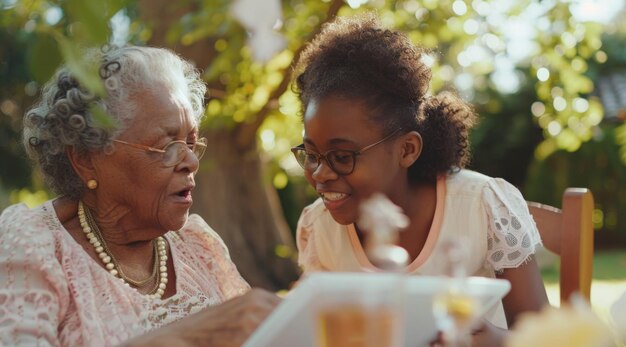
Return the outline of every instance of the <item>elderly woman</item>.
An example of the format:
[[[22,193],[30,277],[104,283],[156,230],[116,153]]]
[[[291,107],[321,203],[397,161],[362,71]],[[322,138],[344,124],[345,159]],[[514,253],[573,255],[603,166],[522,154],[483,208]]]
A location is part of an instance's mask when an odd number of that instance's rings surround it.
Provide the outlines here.
[[[278,302],[274,295],[260,290],[251,291],[236,269],[221,238],[197,215],[189,215],[199,162],[206,148],[206,140],[199,137],[198,128],[206,87],[192,66],[168,50],[155,48],[126,47],[111,49],[98,55],[100,74],[106,88],[106,97],[99,99],[82,87],[66,68],[61,69],[45,87],[41,102],[26,114],[24,122],[24,144],[29,155],[39,164],[46,181],[59,197],[33,209],[18,204],[7,208],[0,218],[0,345],[107,346],[123,344],[134,345],[240,345]],[[115,127],[104,127],[95,115],[94,107],[100,107],[113,117]]]

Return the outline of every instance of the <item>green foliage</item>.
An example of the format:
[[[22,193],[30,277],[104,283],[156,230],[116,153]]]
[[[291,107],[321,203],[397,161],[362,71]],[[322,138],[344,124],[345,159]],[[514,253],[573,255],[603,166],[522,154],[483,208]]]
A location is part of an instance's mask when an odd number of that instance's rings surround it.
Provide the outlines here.
[[[49,36],[42,36],[37,38],[36,38],[34,43],[27,52],[27,58],[29,70],[32,78],[40,84],[44,84],[50,77],[61,63],[62,61],[61,53],[59,51],[58,45],[56,40]],[[41,57],[46,57],[46,62],[41,62]]]
[[[84,60],[84,53],[79,46],[58,32],[55,36],[64,59],[65,63],[75,77],[82,85],[93,93],[100,96],[104,96],[104,87],[98,74],[98,67]]]
[[[257,118],[260,110],[270,103],[277,104],[278,100],[270,100],[272,92],[281,83],[294,57],[294,51],[301,47],[317,24],[324,20],[328,5],[321,1],[283,1],[284,23],[280,31],[286,38],[288,49],[281,52],[268,62],[263,64],[254,61],[246,44],[248,33],[228,14],[233,1],[219,0],[205,0],[199,9],[182,17],[169,33],[168,40],[179,41],[186,45],[202,40],[208,40],[213,43],[214,51],[206,54],[213,54],[210,64],[205,71],[205,77],[209,83],[211,99],[208,104],[206,126],[217,128],[223,127],[232,128],[238,124],[252,122]],[[273,106],[269,112],[269,117],[285,117],[279,110],[284,109],[281,104],[280,108]],[[286,106],[289,110],[295,107]]]
[[[601,246],[609,246],[626,245],[626,219],[622,216],[626,216],[626,186],[622,183],[626,181],[626,169],[620,157],[620,150],[615,141],[616,126],[607,124],[597,129],[594,139],[583,144],[577,152],[559,151],[555,152],[543,161],[536,161],[530,168],[525,189],[525,197],[530,200],[539,201],[560,206],[563,191],[568,187],[585,187],[590,188],[594,195],[595,205],[594,224],[598,232]]]
[[[556,150],[564,149],[570,152],[576,151],[582,143],[589,140],[592,134],[592,128],[598,125],[602,119],[603,113],[601,104],[596,99],[588,99],[589,107],[576,107],[580,99],[585,99],[593,90],[593,81],[586,76],[587,68],[586,62],[591,58],[592,53],[597,51],[602,45],[601,39],[602,27],[596,23],[577,23],[571,16],[568,4],[558,2],[550,12],[552,21],[558,24],[558,30],[554,30],[552,35],[542,36],[538,42],[540,46],[540,51],[545,53],[533,60],[530,67],[537,77],[536,87],[538,99],[541,103],[543,112],[536,112],[538,123],[544,130],[545,142],[537,148],[536,153],[539,159],[545,158]],[[539,78],[541,68],[549,73],[549,77]]]
[[[474,155],[473,168],[495,176],[501,176],[526,189],[529,198],[556,203],[564,187],[577,184],[592,187],[606,227],[612,230],[625,229],[618,217],[625,214],[622,193],[611,195],[622,176],[626,159],[626,126],[601,126],[603,110],[599,100],[593,96],[595,78],[606,69],[626,66],[625,41],[603,37],[604,27],[596,23],[577,21],[570,12],[571,2],[525,0],[513,2],[493,1],[415,0],[372,0],[355,10],[344,4],[339,16],[374,10],[387,26],[405,31],[412,40],[431,50],[427,58],[432,64],[431,93],[453,88],[475,105],[481,119],[472,135]],[[292,227],[303,205],[313,197],[288,149],[301,141],[302,130],[298,100],[285,84],[291,65],[299,50],[326,18],[331,0],[282,0],[283,20],[279,30],[286,40],[286,48],[264,64],[255,62],[247,45],[248,33],[230,14],[231,0],[194,0],[172,3],[174,10],[190,8],[176,20],[166,33],[166,41],[173,46],[189,47],[197,43],[207,43],[205,77],[210,86],[205,126],[218,131],[236,132],[244,127],[254,127],[250,134],[267,157],[269,178],[281,195]],[[81,63],[84,47],[98,47],[110,37],[109,18],[122,9],[132,18],[128,40],[132,42],[148,42],[152,33],[149,23],[141,22],[136,0],[33,0],[22,1],[0,10],[1,64],[3,101],[11,100],[17,107],[10,118],[0,118],[0,128],[10,141],[0,136],[0,160],[17,164],[0,168],[0,183],[12,187],[24,187],[30,179],[17,143],[19,115],[33,99],[22,91],[31,80],[41,83],[49,78],[63,58],[84,84],[100,93],[104,92],[95,71]],[[515,60],[509,31],[517,29],[535,34],[527,49],[532,53]],[[503,62],[512,66],[512,73],[519,85],[504,91],[496,77]],[[608,172],[606,180],[595,161],[604,157]],[[96,112],[98,121],[113,127],[105,115]],[[592,163],[580,170],[570,170],[585,162]],[[540,7],[533,17],[528,14]]]
[[[480,123],[471,134],[472,156],[471,168],[494,177],[505,177],[508,181],[517,186],[524,186],[527,178],[527,168],[534,159],[534,149],[544,139],[540,128],[528,114],[527,108],[535,99],[535,91],[530,84],[526,84],[519,92],[513,95],[498,95],[492,90],[488,92],[490,103],[478,104],[476,110],[480,117]],[[497,106],[492,105],[497,101]]]
[[[55,1],[33,0],[10,2],[0,4],[0,52],[0,71],[2,96],[0,100],[0,109],[2,113],[0,120],[0,159],[2,163],[0,171],[0,188],[7,189],[29,186],[42,187],[41,179],[31,174],[31,170],[22,147],[19,133],[22,115],[32,104],[40,86],[51,78],[54,72],[63,61],[84,85],[97,95],[103,95],[104,91],[96,67],[87,65],[84,60],[85,49],[91,47],[99,47],[108,41],[111,32],[108,24],[112,15],[129,4],[127,0],[75,0]],[[20,189],[13,196],[12,201],[37,201]],[[109,126],[113,126],[111,119],[100,110],[96,114],[97,121]],[[32,196],[41,196],[41,192]]]
[[[10,195],[10,201],[14,204],[19,203],[23,203],[32,208],[33,207],[40,205],[49,199],[49,195],[47,191],[43,190],[39,190],[32,192],[27,189],[21,189],[19,190],[14,190]]]
[[[94,67],[88,68],[83,61],[85,48],[99,47],[108,42],[111,35],[109,20],[116,13],[128,5],[129,0],[110,0],[106,1],[92,0],[80,0],[46,1],[39,0],[35,1],[22,2],[18,1],[13,5],[0,11],[0,21],[2,29],[19,36],[27,36],[31,42],[27,53],[29,71],[32,78],[41,83],[47,81],[63,59],[70,69],[76,74],[78,79],[94,92],[100,95],[104,92]]]
[[[609,250],[595,253],[593,261],[593,280],[612,281],[624,281],[626,278],[626,274],[623,269],[626,265],[626,252],[622,250]],[[551,284],[559,282],[559,265],[557,262],[541,270],[542,276],[545,283],[549,283]]]
[[[23,111],[32,101],[32,96],[27,93],[34,85],[28,83],[28,68],[25,64],[27,47],[31,44],[27,36],[18,36],[3,30],[0,33],[0,47],[12,49],[0,49],[0,99],[0,194],[4,188],[23,187],[30,185],[30,164],[26,159],[21,144],[21,139],[19,135],[19,130],[21,123],[21,115]],[[0,199],[0,202],[9,202],[5,199]]]
[[[100,127],[107,129],[113,129],[117,128],[117,124],[114,119],[107,114],[105,110],[104,111],[100,105],[92,105],[89,109],[89,111],[93,116],[94,123]]]
[[[62,6],[69,18],[73,21],[71,30],[74,39],[78,39],[78,41],[94,45],[100,45],[108,42],[110,34],[109,23],[109,19],[122,8],[127,5],[125,0],[109,0],[105,1],[87,0],[66,0],[62,2]]]

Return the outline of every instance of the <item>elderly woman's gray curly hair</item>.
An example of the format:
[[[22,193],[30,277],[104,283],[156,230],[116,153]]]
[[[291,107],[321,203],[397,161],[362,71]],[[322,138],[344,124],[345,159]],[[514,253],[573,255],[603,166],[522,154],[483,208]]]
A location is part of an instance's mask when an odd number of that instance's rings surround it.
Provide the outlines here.
[[[164,86],[170,90],[184,93],[189,99],[194,118],[199,122],[204,113],[204,98],[206,87],[197,69],[171,51],[161,48],[128,46],[120,48],[113,47],[91,54],[87,59],[96,62],[100,67],[99,71],[107,92],[105,98],[99,98],[79,84],[66,67],[60,68],[52,79],[44,86],[41,100],[25,114],[24,120],[23,141],[28,155],[39,164],[48,186],[57,193],[75,199],[81,198],[86,186],[74,171],[67,154],[67,147],[74,147],[79,153],[96,152],[100,151],[109,152],[112,147],[111,141],[130,125],[136,113],[136,104],[132,101],[133,92],[150,90]],[[96,121],[91,111],[97,104],[113,118],[116,125],[113,129],[105,127]]]

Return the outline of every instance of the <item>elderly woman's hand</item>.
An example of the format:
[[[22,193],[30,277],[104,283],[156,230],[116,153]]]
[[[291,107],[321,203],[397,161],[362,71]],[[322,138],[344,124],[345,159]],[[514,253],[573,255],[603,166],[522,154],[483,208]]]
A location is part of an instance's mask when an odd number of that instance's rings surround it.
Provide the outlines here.
[[[199,346],[228,347],[241,346],[259,325],[279,303],[281,299],[273,293],[260,289],[252,289],[246,294],[228,301],[216,306],[209,307],[198,313],[187,317],[175,323],[153,331],[145,335],[130,341],[123,345],[128,347],[149,346],[182,346],[195,347]]]

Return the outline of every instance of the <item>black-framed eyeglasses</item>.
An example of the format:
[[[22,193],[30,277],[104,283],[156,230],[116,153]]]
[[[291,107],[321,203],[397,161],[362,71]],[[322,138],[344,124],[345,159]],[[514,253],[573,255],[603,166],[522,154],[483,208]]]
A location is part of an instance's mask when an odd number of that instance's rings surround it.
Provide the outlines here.
[[[361,155],[368,150],[384,142],[392,137],[402,129],[396,129],[395,131],[382,139],[372,144],[366,146],[357,151],[347,150],[330,150],[323,154],[320,154],[306,150],[303,144],[292,148],[291,150],[300,166],[306,171],[313,172],[319,167],[322,159],[326,161],[332,170],[339,175],[350,175],[354,170],[357,156]]]
[[[162,162],[165,167],[172,167],[177,165],[185,159],[188,149],[195,155],[198,160],[200,160],[204,154],[207,146],[207,142],[206,138],[200,138],[194,143],[188,143],[182,140],[176,140],[168,143],[161,149],[159,149],[144,145],[132,143],[120,140],[112,140],[115,142],[127,145],[132,147],[162,154]]]

